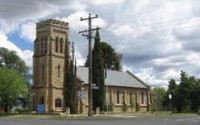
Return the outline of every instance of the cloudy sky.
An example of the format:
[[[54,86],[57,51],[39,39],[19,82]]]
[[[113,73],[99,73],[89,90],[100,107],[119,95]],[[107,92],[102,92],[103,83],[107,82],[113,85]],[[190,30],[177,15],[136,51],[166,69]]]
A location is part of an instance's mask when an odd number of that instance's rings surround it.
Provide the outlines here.
[[[88,17],[89,12],[93,15],[98,14],[99,18],[93,20],[93,27],[99,26],[101,28],[100,32],[101,40],[109,43],[119,53],[123,54],[123,70],[130,70],[143,80],[153,87],[158,86],[167,86],[168,82],[171,78],[179,80],[180,72],[182,70],[193,76],[200,78],[200,1],[196,0],[132,0],[0,0],[0,47],[5,47],[11,50],[15,50],[26,63],[30,67],[32,67],[33,43],[35,36],[35,23],[51,18],[57,19],[69,22],[70,28],[70,41],[74,41],[76,50],[76,56],[78,59],[78,64],[82,66],[88,53],[87,48],[88,44],[87,39],[78,34],[78,31],[87,29],[87,21],[80,21],[80,17]]]

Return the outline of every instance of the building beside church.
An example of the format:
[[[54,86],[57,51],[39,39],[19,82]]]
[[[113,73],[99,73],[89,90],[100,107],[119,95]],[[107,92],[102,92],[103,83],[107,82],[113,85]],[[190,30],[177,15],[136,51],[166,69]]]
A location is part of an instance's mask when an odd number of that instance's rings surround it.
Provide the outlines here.
[[[57,112],[62,112],[66,110],[64,102],[63,89],[65,69],[66,69],[65,62],[66,60],[70,60],[70,55],[69,28],[69,24],[65,22],[51,19],[40,22],[36,24],[36,38],[34,42],[33,68],[33,85],[32,90],[34,94],[33,101],[33,106],[35,111],[38,104],[44,104],[44,111],[48,112],[53,110]],[[106,101],[109,106],[107,107],[112,109],[113,112],[122,112],[123,105],[127,105],[127,112],[146,112],[151,109],[151,104],[150,87],[146,84],[140,79],[130,72],[123,72],[108,70],[107,74],[107,78],[105,79],[106,91]],[[79,100],[77,96],[77,109],[79,113],[88,113],[88,68],[84,67],[77,67],[77,75],[76,84],[81,88],[82,94]]]
[[[107,76],[105,80],[106,92],[106,101],[109,106],[106,108],[111,108],[113,113],[122,112],[123,105],[126,104],[127,108],[127,112],[145,112],[150,111],[151,105],[150,87],[146,84],[140,79],[129,71],[125,72],[109,70],[107,70]],[[88,110],[88,68],[86,67],[77,67],[77,76],[82,83],[80,84],[83,86],[84,94],[82,99],[80,103],[82,104],[80,109],[84,109],[83,111],[81,110],[80,112],[87,112]]]

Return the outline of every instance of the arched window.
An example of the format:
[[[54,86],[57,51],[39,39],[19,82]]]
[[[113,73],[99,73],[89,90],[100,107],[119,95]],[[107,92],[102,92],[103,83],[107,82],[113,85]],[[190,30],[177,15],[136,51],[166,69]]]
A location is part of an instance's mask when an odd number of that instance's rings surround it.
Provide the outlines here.
[[[120,92],[118,91],[117,90],[116,99],[117,104],[121,103],[120,102]]]
[[[58,99],[55,99],[55,107],[61,107],[62,105],[62,100],[60,98],[56,98]]]
[[[41,67],[41,75],[42,81],[44,81],[45,71],[45,66],[43,64]]]
[[[141,104],[144,104],[144,92],[141,92]]]
[[[60,42],[60,53],[63,53],[63,39],[61,37]]]
[[[129,104],[133,104],[133,102],[132,93],[129,93]]]
[[[44,96],[41,96],[39,100],[39,104],[44,104]]]
[[[41,46],[40,50],[42,56],[43,54],[43,38],[41,38],[40,46],[41,44],[40,48]]]
[[[44,46],[46,47],[44,47],[45,49],[44,53],[46,54],[48,50],[47,42],[48,40],[46,36],[45,38],[45,42],[44,40],[45,44]]]
[[[55,49],[56,54],[58,51],[58,44],[59,40],[57,36],[56,38]]]
[[[34,53],[37,54],[37,42],[35,42],[34,45]]]
[[[58,65],[58,78],[60,78],[60,65]]]

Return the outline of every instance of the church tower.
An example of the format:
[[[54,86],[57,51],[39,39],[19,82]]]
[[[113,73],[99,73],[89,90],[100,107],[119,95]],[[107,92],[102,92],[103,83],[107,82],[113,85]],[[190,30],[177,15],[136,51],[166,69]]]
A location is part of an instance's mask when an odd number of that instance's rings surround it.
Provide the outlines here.
[[[66,59],[69,59],[69,39],[68,41],[69,28],[68,23],[52,19],[47,19],[49,20],[42,21],[36,24],[36,38],[34,42],[33,68],[33,85],[32,89],[34,94],[33,97],[33,107],[35,111],[38,104],[44,104],[44,111],[46,112],[54,110],[55,111],[63,111],[64,109],[63,85],[64,84],[65,62]]]

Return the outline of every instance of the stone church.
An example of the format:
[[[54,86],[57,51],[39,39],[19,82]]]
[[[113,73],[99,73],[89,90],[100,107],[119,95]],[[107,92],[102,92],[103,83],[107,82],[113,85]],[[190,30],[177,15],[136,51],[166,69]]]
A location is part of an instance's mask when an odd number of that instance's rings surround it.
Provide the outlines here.
[[[33,68],[33,85],[32,90],[34,94],[33,99],[33,107],[35,111],[38,104],[44,104],[44,111],[48,112],[53,110],[57,112],[63,112],[66,110],[64,102],[63,91],[64,78],[65,68],[65,59],[69,60],[70,58],[69,26],[69,24],[65,22],[57,20],[50,19],[37,23],[36,28],[36,38],[34,42]],[[105,79],[106,91],[106,99],[107,107],[115,113],[122,112],[124,105],[126,106],[126,112],[148,112],[151,108],[151,100],[150,87],[140,79],[129,71],[123,72],[108,70],[107,73],[107,78]],[[80,86],[82,94],[81,93],[81,98],[77,97],[77,109],[79,113],[88,113],[88,68],[84,67],[77,67],[77,78],[76,83]]]

